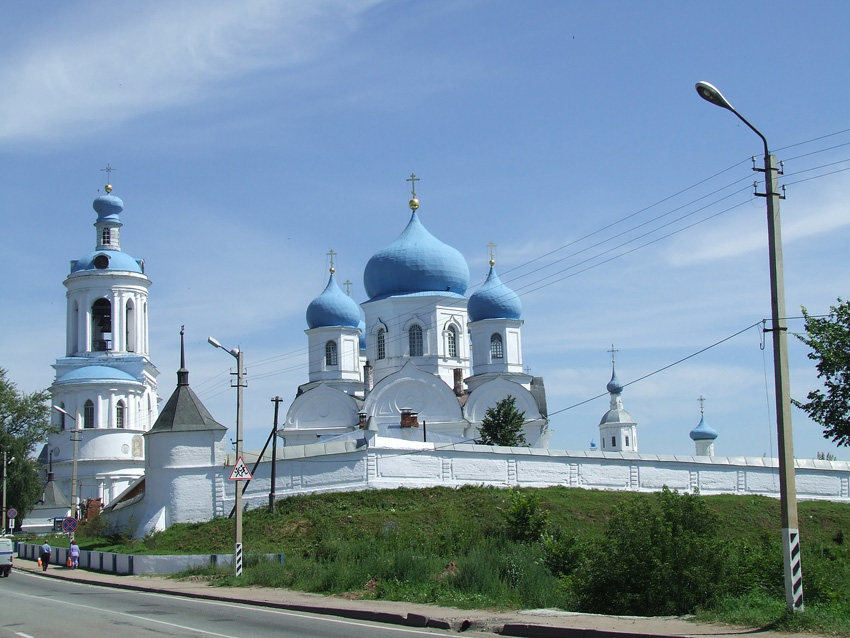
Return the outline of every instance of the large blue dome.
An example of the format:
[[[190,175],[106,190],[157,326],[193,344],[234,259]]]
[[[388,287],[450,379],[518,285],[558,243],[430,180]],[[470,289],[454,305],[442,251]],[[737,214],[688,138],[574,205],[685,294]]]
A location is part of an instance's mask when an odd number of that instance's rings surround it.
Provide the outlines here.
[[[143,260],[138,260],[123,252],[112,250],[100,250],[89,253],[80,259],[71,262],[71,273],[75,273],[81,271],[126,271],[144,274]]]
[[[463,296],[467,289],[469,278],[468,265],[460,252],[437,239],[421,223],[415,210],[409,223],[399,237],[388,246],[375,254],[367,263],[364,273],[364,284],[366,292],[372,300],[398,294],[425,292],[435,292]]]
[[[487,280],[469,299],[468,306],[469,321],[474,321],[497,318],[502,319],[521,319],[522,305],[518,295],[511,289],[502,283],[495,270],[494,266],[491,265]]]
[[[357,328],[361,320],[361,310],[358,304],[341,290],[336,282],[332,273],[325,290],[309,304],[306,313],[306,320],[309,328],[337,326]]]

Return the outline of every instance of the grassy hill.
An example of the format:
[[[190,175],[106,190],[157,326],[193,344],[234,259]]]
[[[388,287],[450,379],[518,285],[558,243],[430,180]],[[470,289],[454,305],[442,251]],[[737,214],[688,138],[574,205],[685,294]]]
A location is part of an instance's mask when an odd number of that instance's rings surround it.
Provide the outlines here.
[[[607,524],[624,508],[640,513],[657,497],[646,494],[596,491],[557,487],[516,492],[507,489],[466,487],[382,490],[297,496],[278,500],[274,515],[265,508],[248,511],[243,516],[243,543],[246,554],[285,553],[284,565],[247,560],[245,573],[238,582],[225,571],[208,570],[205,575],[218,584],[279,586],[321,593],[422,602],[463,607],[542,608],[580,609],[576,592],[592,572],[591,557],[599,557],[609,536]],[[843,540],[850,527],[850,503],[799,502],[799,514],[808,620],[784,619],[779,501],[763,496],[730,496],[701,497],[717,527],[711,539],[701,539],[698,530],[690,532],[694,542],[716,543],[710,553],[728,553],[723,580],[734,581],[735,603],[716,601],[699,612],[705,617],[760,626],[775,624],[788,629],[821,629],[850,635],[850,544]],[[140,554],[185,553],[230,553],[233,548],[233,519],[217,519],[206,523],[176,525],[136,543],[114,536],[77,537],[84,548]],[[527,526],[529,511],[546,532],[523,536],[521,527]]]

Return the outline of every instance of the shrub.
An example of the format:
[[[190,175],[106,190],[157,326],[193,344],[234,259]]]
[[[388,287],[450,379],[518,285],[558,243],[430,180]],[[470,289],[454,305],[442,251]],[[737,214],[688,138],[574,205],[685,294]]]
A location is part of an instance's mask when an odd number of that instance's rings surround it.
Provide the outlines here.
[[[506,513],[507,531],[509,538],[519,542],[534,542],[540,539],[546,527],[548,520],[548,513],[541,507],[539,495],[535,492],[525,493],[518,489],[510,489],[510,504]]]
[[[727,558],[718,535],[718,518],[698,495],[680,494],[666,488],[649,499],[626,503],[619,507],[606,526],[604,536],[589,545],[587,556],[567,579],[570,593],[582,611],[611,614],[660,615],[692,613],[697,607],[712,604],[719,591],[718,585],[723,582]]]

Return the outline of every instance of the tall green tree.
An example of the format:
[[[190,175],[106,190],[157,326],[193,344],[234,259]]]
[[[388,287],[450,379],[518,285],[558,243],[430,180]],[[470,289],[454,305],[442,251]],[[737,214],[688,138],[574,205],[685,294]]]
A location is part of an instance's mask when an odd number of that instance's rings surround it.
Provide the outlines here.
[[[40,497],[42,489],[39,476],[39,466],[33,456],[37,446],[54,429],[50,423],[49,393],[45,390],[27,394],[18,391],[16,385],[7,378],[7,371],[0,367],[0,456],[5,451],[7,455],[7,506],[15,508],[19,513],[18,520],[24,518]]]
[[[824,427],[824,438],[830,438],[839,445],[850,446],[850,302],[839,300],[837,306],[831,306],[829,315],[825,317],[811,317],[806,309],[802,308],[805,319],[805,333],[796,336],[812,350],[806,355],[817,363],[818,378],[823,380],[823,387],[809,392],[805,403],[792,399],[793,404],[805,411],[813,420]]]
[[[515,404],[517,399],[510,395],[505,399],[497,402],[495,406],[487,409],[479,431],[480,437],[475,443],[486,445],[511,446],[528,446],[522,429],[525,419],[525,412],[518,411]]]

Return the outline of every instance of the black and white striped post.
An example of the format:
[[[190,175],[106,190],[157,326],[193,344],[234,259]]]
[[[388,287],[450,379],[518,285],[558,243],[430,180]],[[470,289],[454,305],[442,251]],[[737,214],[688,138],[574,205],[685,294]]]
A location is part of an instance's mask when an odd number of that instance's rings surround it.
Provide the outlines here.
[[[240,348],[228,349],[224,348],[215,338],[209,337],[208,342],[215,347],[225,350],[237,360],[236,384],[237,390],[236,446],[237,465],[244,464],[242,456],[243,422],[243,397],[244,377],[243,354]],[[234,566],[234,574],[237,578],[242,575],[243,567],[242,524],[242,486],[238,479],[235,483],[235,523]]]
[[[779,169],[775,156],[770,154],[766,137],[736,111],[715,86],[705,82],[698,82],[695,87],[699,95],[705,100],[732,112],[762,139],[764,147],[764,169],[753,166],[754,170],[765,173],[765,192],[755,194],[766,198],[767,212],[771,298],[771,327],[774,355],[776,416],[777,420],[781,515],[786,602],[789,611],[801,611],[803,607],[803,594],[794,463],[788,358],[786,317],[779,203],[781,198],[778,186]]]

